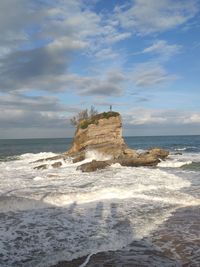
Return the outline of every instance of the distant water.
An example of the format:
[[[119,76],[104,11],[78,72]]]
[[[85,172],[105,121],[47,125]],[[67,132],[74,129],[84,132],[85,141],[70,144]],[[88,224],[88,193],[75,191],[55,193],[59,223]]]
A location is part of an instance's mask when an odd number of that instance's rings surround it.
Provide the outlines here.
[[[0,139],[0,160],[6,157],[10,157],[19,155],[27,153],[32,153],[49,152],[60,153],[64,152],[69,148],[72,143],[73,139],[71,138],[51,138],[47,139]],[[125,137],[125,140],[128,146],[135,149],[148,149],[154,147],[160,147],[174,151],[196,152],[200,152],[200,136],[149,136],[143,137]]]
[[[82,173],[76,169],[80,163],[72,164],[71,159],[62,162],[62,167],[54,170],[48,160],[43,163],[34,162],[39,159],[53,156],[65,151],[70,147],[72,139],[35,139],[13,140],[0,140],[0,267],[48,267],[61,260],[71,261],[76,258],[107,251],[116,251],[115,256],[122,260],[119,266],[123,266],[122,248],[126,247],[126,254],[129,261],[134,249],[135,257],[132,262],[146,262],[143,266],[179,266],[177,255],[180,251],[191,265],[184,266],[198,266],[198,251],[197,246],[198,224],[194,221],[197,215],[196,211],[200,201],[200,136],[163,136],[161,137],[125,137],[126,143],[131,147],[141,151],[153,147],[162,147],[170,150],[170,155],[168,159],[159,163],[156,168],[149,168],[143,167],[137,168],[123,167],[118,164],[113,165],[107,169],[91,173]],[[192,210],[188,221],[186,219],[187,215],[178,215],[181,222],[187,221],[187,225],[182,225],[174,219],[177,228],[171,228],[171,235],[176,241],[170,239],[163,244],[163,249],[175,255],[173,260],[164,257],[151,246],[151,240],[156,237],[156,243],[161,244],[168,232],[165,227],[165,222],[180,208]],[[97,153],[90,153],[85,161],[101,158]],[[40,164],[47,164],[47,169],[43,170],[33,169]],[[153,257],[147,258],[151,250]],[[180,236],[184,239],[185,248],[182,242]],[[178,252],[174,249],[177,242]],[[145,251],[144,258],[140,255]],[[117,262],[114,267],[118,267]]]
[[[0,160],[2,160],[8,157],[8,158],[12,159],[13,156],[16,156],[28,153],[51,152],[58,153],[66,151],[69,147],[72,142],[72,138],[52,138],[50,139],[0,139]]]

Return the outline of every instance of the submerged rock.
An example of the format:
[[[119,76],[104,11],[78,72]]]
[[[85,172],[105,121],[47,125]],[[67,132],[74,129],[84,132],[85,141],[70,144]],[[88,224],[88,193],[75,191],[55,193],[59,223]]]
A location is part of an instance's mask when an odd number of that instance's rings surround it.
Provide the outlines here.
[[[58,155],[50,157],[37,160],[32,163],[36,163],[41,162],[55,160],[62,159],[65,157],[62,155]]]
[[[50,165],[54,168],[58,168],[62,166],[62,162],[56,162]]]
[[[73,159],[73,163],[76,163],[84,160],[85,158],[85,154],[83,153],[79,155]]]
[[[47,169],[48,167],[48,165],[46,164],[42,164],[44,165],[40,165],[33,168],[35,169],[42,170],[44,169]]]
[[[54,163],[50,165],[48,164],[44,164],[34,167],[34,169],[42,170],[47,169],[48,169],[49,165],[50,166],[54,168],[58,168],[62,166],[62,162],[54,162]]]

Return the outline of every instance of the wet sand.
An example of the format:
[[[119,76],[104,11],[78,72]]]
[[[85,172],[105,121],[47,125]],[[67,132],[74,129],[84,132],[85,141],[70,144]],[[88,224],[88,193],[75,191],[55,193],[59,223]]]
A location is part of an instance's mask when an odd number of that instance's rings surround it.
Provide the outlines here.
[[[185,267],[200,267],[200,209],[197,207],[188,207],[186,208],[182,208],[173,213],[171,217],[167,220],[154,232],[146,239],[134,241],[129,245],[121,250],[101,252],[91,256],[88,261],[87,256],[71,261],[61,262],[51,267],[77,267],[81,266],[90,267],[134,267],[138,266],[145,267],[176,267],[180,266]],[[86,265],[82,265],[85,261]]]

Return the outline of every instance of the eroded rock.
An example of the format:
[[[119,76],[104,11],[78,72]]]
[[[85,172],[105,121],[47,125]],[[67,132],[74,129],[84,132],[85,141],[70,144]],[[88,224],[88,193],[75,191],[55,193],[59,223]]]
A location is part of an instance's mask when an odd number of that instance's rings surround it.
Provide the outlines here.
[[[163,160],[164,159],[167,157],[168,157],[169,153],[169,152],[170,151],[159,148],[154,148],[150,149],[147,153],[148,153],[158,158]]]
[[[133,158],[129,157],[125,157],[118,160],[118,161],[116,162],[121,164],[119,165],[132,167],[149,166],[155,166],[161,161],[157,158],[152,156],[143,156],[141,157]]]
[[[72,146],[70,150],[66,152],[66,155],[76,158],[81,152],[82,156],[86,151],[90,150],[94,150],[102,154],[110,155],[114,158],[120,157],[120,155],[127,147],[122,136],[122,123],[120,114],[116,112],[109,112],[103,113],[97,115],[93,117],[93,120],[86,121],[81,121],[77,128],[74,138]]]

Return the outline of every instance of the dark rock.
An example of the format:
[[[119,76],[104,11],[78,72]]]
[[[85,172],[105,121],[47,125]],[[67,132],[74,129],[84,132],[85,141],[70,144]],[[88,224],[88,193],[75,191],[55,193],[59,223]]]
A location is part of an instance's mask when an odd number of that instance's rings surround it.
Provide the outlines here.
[[[63,159],[65,157],[62,155],[58,155],[56,156],[50,157],[42,159],[40,159],[36,161],[35,161],[32,163],[42,162],[46,161],[53,160]]]
[[[79,155],[75,158],[73,159],[73,163],[75,163],[85,160],[85,154],[80,154],[82,155]]]
[[[78,167],[77,166],[77,170],[81,170],[83,172],[93,172],[100,169],[104,169],[109,166],[110,166],[110,163],[106,161],[99,161],[93,160],[93,161],[83,164]]]
[[[147,155],[149,154],[145,155],[141,155],[137,157],[124,157],[119,159],[114,162],[119,163],[121,164],[119,165],[132,167],[147,166],[156,166],[160,161],[159,159],[151,155]]]
[[[178,152],[174,153],[174,155],[182,155],[182,153],[181,152]]]
[[[43,169],[47,169],[48,167],[48,165],[46,164],[42,164],[44,165],[40,165],[33,168],[35,169],[39,169],[37,170]]]
[[[50,165],[54,168],[58,168],[62,166],[62,162],[56,162]]]

